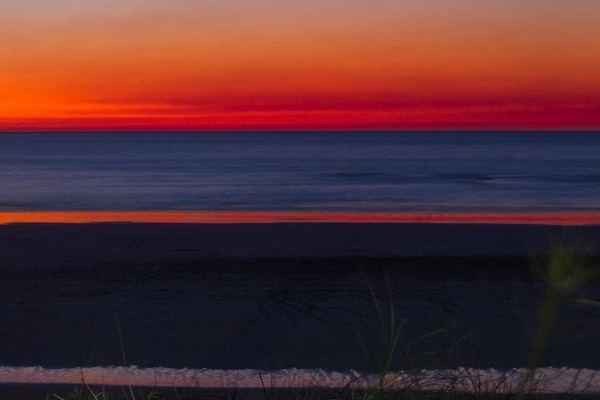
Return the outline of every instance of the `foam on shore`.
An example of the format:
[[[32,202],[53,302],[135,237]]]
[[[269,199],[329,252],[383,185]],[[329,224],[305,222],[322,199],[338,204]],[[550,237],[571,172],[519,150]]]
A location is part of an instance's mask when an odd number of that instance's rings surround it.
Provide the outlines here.
[[[326,371],[319,369],[288,369],[269,371],[252,369],[232,370],[202,369],[141,368],[131,367],[94,367],[49,369],[41,367],[0,367],[0,383],[39,384],[82,384],[109,386],[133,386],[220,389],[297,388],[363,389],[380,387],[382,383],[388,390],[412,389],[426,391],[454,391],[472,393],[496,393],[503,394],[524,391],[529,393],[552,394],[559,393],[582,394],[593,394],[600,393],[600,371],[587,369],[559,368],[548,367],[536,369],[531,376],[525,368],[505,370],[464,368],[440,370],[424,370],[413,372],[402,371],[389,373],[382,379],[381,375],[371,374],[364,375],[352,370],[346,372]]]

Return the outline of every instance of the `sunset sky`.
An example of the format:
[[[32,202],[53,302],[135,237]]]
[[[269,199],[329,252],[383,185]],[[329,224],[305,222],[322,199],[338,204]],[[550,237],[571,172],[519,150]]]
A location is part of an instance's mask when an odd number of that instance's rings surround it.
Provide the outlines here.
[[[1,0],[0,5],[0,130],[171,130],[240,129],[600,129],[600,1],[594,0],[95,0]]]

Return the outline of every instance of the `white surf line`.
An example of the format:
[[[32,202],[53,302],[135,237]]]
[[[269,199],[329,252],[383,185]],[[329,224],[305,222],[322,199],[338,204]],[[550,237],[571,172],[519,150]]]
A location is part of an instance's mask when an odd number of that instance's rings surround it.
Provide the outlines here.
[[[250,369],[234,370],[200,369],[144,368],[132,367],[95,367],[54,369],[41,367],[0,367],[0,383],[51,384],[81,384],[113,386],[190,387],[213,389],[290,388],[344,388],[355,389],[376,388],[383,384],[386,389],[411,389],[429,391],[457,391],[473,393],[513,393],[523,391],[531,393],[554,393],[593,394],[600,393],[600,371],[587,369],[559,368],[546,367],[537,369],[525,385],[523,382],[529,373],[525,368],[505,370],[464,368],[440,370],[424,370],[413,372],[402,371],[390,373],[384,377],[374,374],[364,375],[352,370],[347,372],[329,371],[318,369],[288,369],[269,371]]]

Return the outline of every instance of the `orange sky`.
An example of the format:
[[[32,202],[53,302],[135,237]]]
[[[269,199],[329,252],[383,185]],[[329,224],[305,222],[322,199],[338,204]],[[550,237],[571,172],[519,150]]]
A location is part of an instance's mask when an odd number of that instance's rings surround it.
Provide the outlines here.
[[[2,0],[0,14],[0,130],[126,130],[267,129],[600,129],[600,2],[593,0],[402,0],[332,0],[328,1],[254,0],[132,0],[48,1]]]

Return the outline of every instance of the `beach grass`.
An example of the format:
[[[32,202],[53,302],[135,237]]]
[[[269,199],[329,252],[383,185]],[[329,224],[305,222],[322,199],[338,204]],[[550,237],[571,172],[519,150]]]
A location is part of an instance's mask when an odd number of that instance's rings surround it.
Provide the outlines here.
[[[526,365],[527,370],[516,389],[506,390],[506,381],[488,382],[483,376],[464,368],[460,374],[445,376],[444,390],[428,390],[419,379],[409,380],[405,376],[398,382],[395,367],[398,357],[403,357],[403,365],[412,365],[415,372],[428,365],[435,359],[436,363],[459,356],[456,348],[440,349],[427,354],[415,355],[412,349],[415,342],[402,342],[402,335],[406,320],[401,317],[392,300],[390,291],[393,283],[388,281],[387,304],[383,304],[374,287],[365,280],[373,303],[374,317],[373,329],[377,330],[379,341],[376,354],[370,355],[378,375],[377,384],[364,388],[358,388],[350,384],[343,388],[331,389],[308,384],[304,387],[270,387],[268,381],[263,382],[262,388],[254,390],[230,388],[221,390],[194,388],[112,387],[87,385],[83,376],[80,385],[47,393],[46,400],[178,400],[204,399],[225,400],[429,400],[469,399],[473,400],[578,399],[599,398],[597,393],[568,390],[562,393],[538,393],[540,383],[537,379],[536,370],[543,365],[544,358],[550,349],[552,336],[556,333],[557,318],[567,304],[574,303],[591,307],[599,307],[600,303],[585,296],[585,287],[598,278],[598,272],[591,267],[583,255],[572,246],[560,245],[554,247],[548,255],[532,263],[533,276],[540,281],[544,290],[536,314],[536,325]],[[444,332],[445,328],[425,333],[417,340],[433,338]],[[127,366],[120,324],[117,319],[123,362]],[[364,351],[370,350],[363,341]]]
[[[130,386],[121,388],[108,388],[105,386],[98,386],[82,384],[60,394],[54,392],[51,396],[47,396],[47,400],[172,400],[181,400],[175,389],[168,395],[165,391],[158,388],[134,388]]]
[[[531,392],[507,393],[494,393],[483,390],[483,385],[481,392],[464,392],[457,388],[454,391],[451,387],[442,391],[428,391],[420,390],[417,385],[413,388],[395,389],[391,386],[383,391],[378,388],[372,389],[329,389],[316,387],[298,388],[268,388],[264,390],[258,389],[233,389],[211,390],[195,388],[134,388],[133,393],[127,388],[93,386],[77,387],[54,392],[46,396],[45,400],[462,400],[589,400],[598,398],[598,393],[535,393]],[[10,397],[11,400],[44,400],[42,397]]]

